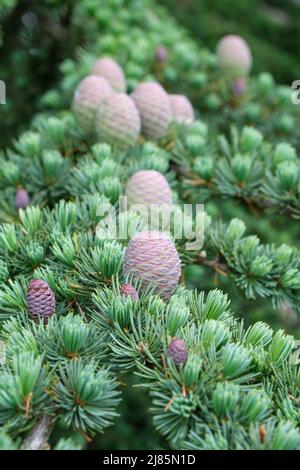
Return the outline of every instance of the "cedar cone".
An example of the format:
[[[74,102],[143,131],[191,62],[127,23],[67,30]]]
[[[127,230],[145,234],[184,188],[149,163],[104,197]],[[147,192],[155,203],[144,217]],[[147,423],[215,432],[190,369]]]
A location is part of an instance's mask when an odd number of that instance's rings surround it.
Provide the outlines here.
[[[25,189],[21,188],[17,190],[15,197],[15,201],[14,206],[16,210],[22,209],[26,209],[28,206],[30,202],[30,199],[28,193]]]
[[[174,338],[169,345],[167,353],[169,357],[171,357],[176,365],[184,364],[186,361],[188,354],[187,348],[185,343],[183,340]]]
[[[225,35],[219,42],[217,46],[217,55],[220,68],[226,73],[233,78],[239,78],[244,76],[248,74],[251,68],[252,64],[252,56],[251,51],[248,45],[245,40],[241,37],[237,35]]]
[[[195,120],[195,116],[193,107],[190,101],[186,96],[178,94],[170,94],[169,97],[171,105],[172,111],[173,116],[172,117],[173,121],[180,123],[184,123],[189,124],[193,123]]]
[[[114,60],[110,58],[103,58],[97,60],[94,64],[91,73],[98,76],[103,77],[107,80],[113,89],[118,92],[126,92],[126,83],[124,74],[122,69],[118,63]]]
[[[142,122],[142,131],[145,137],[155,140],[161,139],[167,135],[172,118],[172,114],[170,102],[168,94],[160,84],[153,82],[145,82],[138,85],[131,95],[140,113]]]
[[[53,292],[49,286],[44,280],[36,279],[31,281],[28,288],[27,297],[28,308],[29,312],[29,316],[34,320],[43,319],[44,323],[48,323],[48,319],[54,314],[56,306],[55,296]]]
[[[120,286],[120,291],[121,295],[126,297],[130,296],[133,300],[137,300],[139,299],[139,295],[136,289],[130,284],[124,284]]]
[[[168,300],[174,292],[178,284],[181,272],[180,259],[175,246],[166,233],[155,231],[143,231],[133,236],[128,245],[126,250],[124,264],[124,271],[125,275],[129,274],[133,275],[141,281],[141,287],[146,290],[149,285],[154,286],[156,294],[160,295],[164,300]]]

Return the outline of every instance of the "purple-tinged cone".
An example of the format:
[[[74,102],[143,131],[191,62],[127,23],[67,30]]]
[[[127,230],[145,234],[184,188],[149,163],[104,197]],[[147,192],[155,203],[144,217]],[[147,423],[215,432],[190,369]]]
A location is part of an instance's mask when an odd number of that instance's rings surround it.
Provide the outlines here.
[[[158,140],[163,138],[167,135],[172,118],[172,112],[169,97],[165,90],[159,83],[153,82],[144,82],[137,85],[137,86],[131,95],[140,113],[142,124],[142,132],[147,139]]]
[[[244,94],[246,92],[247,86],[246,80],[243,78],[237,78],[233,83],[232,89],[235,96],[240,96]]]
[[[26,209],[30,203],[30,199],[28,193],[25,189],[21,188],[17,190],[15,197],[15,202],[14,206],[17,211],[20,209]]]
[[[219,42],[217,46],[217,57],[220,69],[227,75],[232,78],[237,78],[245,76],[249,73],[252,65],[252,56],[251,51],[248,45],[245,40],[241,37],[237,35],[230,34],[223,37]]]
[[[186,345],[184,341],[180,339],[173,339],[169,345],[167,353],[169,357],[171,357],[176,365],[184,364],[185,363],[187,359],[188,353]]]
[[[96,114],[95,125],[96,134],[99,140],[124,148],[134,145],[138,140],[141,128],[141,120],[139,112],[132,98],[124,93],[114,93],[101,104]]]
[[[153,204],[161,205],[163,204],[171,206],[172,202],[172,195],[170,187],[167,180],[161,173],[154,170],[140,170],[133,174],[126,184],[126,195],[128,199],[129,208],[132,204],[143,204],[150,208]]]
[[[56,306],[56,302],[54,293],[46,282],[42,280],[37,279],[30,282],[28,289],[27,296],[27,300],[29,315],[33,320],[43,319],[44,323],[48,324],[48,319],[54,314]]]
[[[180,123],[190,124],[195,121],[195,116],[193,107],[190,101],[186,96],[177,94],[170,94],[169,96],[173,117],[173,121]]]
[[[91,73],[98,76],[103,77],[107,80],[113,89],[117,92],[126,92],[126,82],[123,70],[120,66],[116,61],[112,59],[107,57],[108,58],[102,58],[97,60],[94,64]]]
[[[126,297],[130,297],[134,300],[138,300],[139,299],[139,295],[137,291],[132,285],[128,284],[124,284],[120,286],[120,291],[121,295]]]
[[[161,45],[157,47],[155,51],[155,58],[156,62],[160,63],[164,63],[167,61],[168,57],[168,52],[166,48],[163,46]]]
[[[143,231],[134,235],[130,241],[126,249],[124,263],[124,275],[130,274],[141,281],[141,287],[143,290],[152,285],[155,289],[155,293],[165,300],[168,300],[173,294],[177,287],[180,278],[181,270],[181,266],[180,259],[175,246],[166,233],[157,231]]]
[[[89,75],[80,82],[75,91],[73,99],[72,107],[77,123],[84,133],[89,134],[93,133],[94,127],[94,122],[97,110],[101,103],[114,93],[112,88],[106,79],[102,77],[94,75]]]

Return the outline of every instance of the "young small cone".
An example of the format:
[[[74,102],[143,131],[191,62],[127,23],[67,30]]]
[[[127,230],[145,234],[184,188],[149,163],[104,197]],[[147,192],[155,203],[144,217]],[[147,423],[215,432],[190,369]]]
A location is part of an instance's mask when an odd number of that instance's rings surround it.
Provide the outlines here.
[[[139,295],[136,289],[130,284],[124,284],[120,286],[120,293],[121,295],[126,297],[130,296],[133,300],[137,300],[139,299]]]
[[[15,197],[15,201],[14,206],[17,211],[20,209],[26,209],[30,203],[30,200],[28,192],[25,189],[21,188],[17,190]]]
[[[27,300],[29,315],[33,320],[43,319],[44,323],[48,323],[48,319],[55,313],[56,303],[55,296],[53,292],[49,286],[46,282],[42,280],[37,279],[30,282],[28,289],[27,296]]]
[[[184,364],[186,362],[188,354],[187,348],[185,343],[183,340],[174,338],[169,345],[167,353],[169,357],[171,357],[176,365]]]
[[[134,145],[137,141],[139,137],[141,128],[141,119],[137,108],[131,97],[123,93],[115,93],[102,103],[97,112],[95,120],[95,130],[98,139],[121,147],[128,147]]]
[[[217,46],[217,56],[220,68],[231,78],[239,78],[247,75],[250,71],[252,64],[252,55],[249,47],[245,40],[241,37],[237,35],[227,35],[222,38],[219,42]]]
[[[118,63],[114,60],[110,58],[103,58],[97,60],[93,66],[91,73],[98,76],[103,77],[108,81],[113,89],[117,92],[126,92],[126,82],[124,74],[122,69]]]
[[[79,84],[74,95],[72,107],[76,120],[84,133],[89,134],[94,131],[94,121],[96,112],[101,102],[114,93],[112,88],[105,78],[94,75],[90,75],[82,80]]]
[[[181,271],[180,259],[175,246],[166,233],[155,231],[143,231],[135,235],[130,241],[126,250],[124,264],[124,275],[130,274],[137,278],[141,281],[142,287],[145,290],[150,285],[155,287],[155,293],[161,296],[164,300],[168,300],[174,292],[179,282]]]
[[[172,112],[169,97],[165,90],[160,84],[152,82],[146,83],[146,82],[138,85],[132,94],[132,97],[136,104],[141,116],[142,122],[142,131],[145,136],[150,139],[157,140],[161,139],[167,135],[172,118]]]
[[[155,58],[156,62],[162,64],[166,62],[168,58],[168,53],[167,48],[161,45],[157,47],[155,51]]]
[[[175,94],[170,94],[169,97],[171,105],[172,113],[172,120],[175,122],[189,124],[193,123],[195,120],[195,116],[193,107],[191,103],[187,97],[183,95]]]
[[[237,97],[241,96],[242,95],[246,92],[247,88],[247,83],[245,79],[246,78],[236,78],[238,79],[234,80],[232,87],[233,95]]]

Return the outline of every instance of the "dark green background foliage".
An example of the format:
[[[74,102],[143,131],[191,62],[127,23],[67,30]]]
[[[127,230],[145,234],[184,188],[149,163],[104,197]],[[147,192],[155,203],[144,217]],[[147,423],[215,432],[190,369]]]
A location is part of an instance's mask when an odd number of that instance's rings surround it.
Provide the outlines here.
[[[231,0],[163,0],[159,3],[168,9],[157,8],[157,16],[171,17],[166,30],[147,35],[148,17],[133,8],[118,9],[118,1],[71,0],[19,1],[10,0],[0,6],[0,79],[7,82],[7,105],[0,106],[1,148],[10,150],[1,156],[0,188],[1,192],[0,214],[1,222],[16,222],[21,244],[10,256],[7,269],[13,279],[25,283],[39,264],[35,257],[41,244],[48,247],[43,261],[54,269],[62,288],[57,294],[61,311],[71,309],[74,292],[64,291],[64,279],[60,272],[83,283],[82,293],[75,290],[75,298],[85,306],[87,294],[84,289],[95,281],[85,278],[84,268],[91,260],[89,243],[85,240],[88,255],[71,270],[57,261],[53,245],[57,242],[48,236],[54,226],[60,230],[59,210],[63,216],[75,208],[77,220],[74,232],[83,225],[87,231],[95,227],[79,215],[84,214],[78,198],[84,194],[91,205],[90,193],[103,193],[115,203],[125,179],[136,169],[152,168],[165,173],[172,189],[189,202],[205,202],[205,210],[213,222],[208,229],[205,247],[209,262],[221,259],[228,269],[224,276],[204,262],[188,258],[182,247],[178,247],[187,265],[185,269],[186,287],[207,291],[217,287],[228,293],[233,311],[242,319],[247,327],[257,321],[266,321],[276,330],[282,328],[300,338],[299,302],[300,294],[299,220],[300,216],[299,159],[290,148],[285,150],[291,157],[285,168],[275,159],[277,145],[286,140],[300,151],[299,132],[299,113],[289,105],[289,89],[275,86],[270,75],[257,75],[269,71],[276,81],[289,87],[292,80],[300,79],[299,47],[300,41],[300,5],[293,1]],[[166,156],[161,148],[142,147],[137,149],[143,157],[136,163],[134,153],[117,155],[106,146],[94,147],[78,136],[71,115],[59,112],[69,108],[72,95],[79,80],[86,75],[93,60],[100,55],[110,54],[116,57],[124,68],[129,82],[129,91],[142,79],[156,76],[152,58],[158,36],[162,37],[171,57],[161,79],[168,90],[186,93],[192,100],[198,116],[209,124],[198,142],[194,140],[195,129],[175,137],[176,144]],[[176,432],[166,432],[166,421],[200,406],[195,397],[187,405],[181,402],[180,390],[173,390],[176,397],[171,416],[159,414],[162,398],[168,397],[174,383],[163,382],[161,389],[154,389],[154,403],[142,389],[135,389],[136,375],[128,374],[119,381],[122,398],[115,424],[90,444],[92,448],[133,449],[169,448],[170,444],[165,438],[177,438]],[[248,94],[240,107],[231,107],[228,89],[219,87],[220,77],[212,53],[220,37],[228,33],[240,34],[249,42],[254,56],[254,71]],[[26,186],[34,204],[49,207],[49,212],[35,215],[43,221],[31,246],[27,246],[12,202],[18,185]],[[57,423],[50,443],[62,448],[87,446],[82,437]],[[250,235],[258,235],[260,242],[253,249],[267,271],[251,278],[253,265],[239,265]],[[274,279],[278,277],[276,258],[279,245],[293,266],[292,276],[287,264],[279,274],[289,277],[278,296]],[[256,126],[263,134],[262,142],[244,150],[243,145],[244,126]],[[215,436],[215,441],[207,434],[203,443],[191,432],[188,448],[222,448],[224,441]],[[217,410],[224,391],[230,399],[244,400],[248,384],[244,389],[210,390]],[[236,446],[255,446],[258,431],[253,427],[246,439],[238,425]],[[93,179],[92,174],[97,164],[101,175],[103,159],[107,165],[104,176],[117,179],[105,187]],[[188,30],[182,33],[183,44],[172,44],[174,24],[171,15]],[[282,426],[278,431],[272,419],[268,423],[269,436],[289,434],[292,441],[294,430]],[[225,302],[216,292],[215,318],[227,317]],[[57,212],[50,212],[61,197],[72,202],[70,206],[62,205]],[[278,411],[278,417],[290,417],[289,402]],[[0,448],[17,445],[0,435]],[[234,340],[243,335],[241,326],[235,331],[228,319]],[[138,369],[139,375],[148,374],[149,382],[155,378],[141,364]],[[70,241],[63,232],[61,246],[66,252]],[[242,172],[245,184],[240,192],[235,188]],[[136,33],[142,50],[132,51]],[[292,303],[293,309],[282,309],[279,300]],[[296,378],[291,375],[284,379],[292,389]],[[268,364],[270,377],[274,372],[273,356]],[[180,168],[187,172],[175,180],[174,174]],[[15,283],[14,288],[23,300],[22,287]],[[6,239],[8,230],[1,228],[1,240]],[[275,400],[280,401],[280,394],[274,385]],[[284,244],[296,247],[290,255]],[[154,423],[149,408],[157,412]],[[232,239],[230,230],[241,232]],[[146,32],[142,38],[138,29],[144,27]],[[163,437],[157,434],[154,424],[162,431]],[[1,315],[7,315],[1,303]],[[0,266],[5,278],[6,267]],[[197,310],[190,298],[191,309]],[[260,131],[253,138],[260,140]],[[299,416],[293,416],[299,426]],[[184,333],[192,337],[192,330]]]
[[[1,147],[7,145],[12,137],[16,136],[19,131],[25,127],[32,116],[39,108],[38,101],[39,97],[44,91],[57,82],[59,76],[57,66],[66,56],[71,56],[75,46],[81,41],[80,35],[73,36],[73,31],[69,21],[73,2],[69,1],[46,0],[41,2],[25,0],[7,2],[10,8],[0,7],[0,15],[2,42],[2,48],[0,43],[0,77],[7,83],[7,105],[0,110],[1,116]]]
[[[170,0],[161,0],[162,3],[168,6],[177,19],[191,31],[195,38],[209,48],[214,49],[219,38],[225,34],[238,34],[244,37],[249,43],[255,55],[255,61],[254,68],[255,72],[270,70],[278,82],[290,83],[300,76],[299,51],[300,31],[300,4],[291,0],[244,0],[240,1],[232,0],[180,0],[176,1]]]
[[[0,109],[2,135],[0,147],[4,146],[25,126],[29,119],[39,107],[39,96],[59,79],[58,65],[65,57],[73,57],[75,46],[86,44],[87,39],[83,31],[83,25],[71,19],[77,0],[45,0],[41,2],[26,0],[5,0],[3,6],[0,6],[0,78],[8,83],[7,106]],[[240,0],[161,0],[161,3],[167,6],[183,25],[187,27],[199,43],[213,50],[222,35],[230,33],[240,34],[248,41],[255,54],[254,72],[270,71],[278,82],[289,84],[300,76],[299,53],[300,29],[300,5],[293,1],[267,0]],[[32,12],[36,17],[24,19],[24,13]],[[278,15],[276,8],[280,10]],[[5,37],[5,48],[3,43]]]

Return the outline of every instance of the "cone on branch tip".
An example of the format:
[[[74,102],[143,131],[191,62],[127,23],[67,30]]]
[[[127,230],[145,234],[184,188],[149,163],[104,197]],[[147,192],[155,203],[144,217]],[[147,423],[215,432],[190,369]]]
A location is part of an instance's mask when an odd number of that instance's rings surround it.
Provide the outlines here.
[[[188,351],[185,342],[181,339],[174,338],[170,343],[167,351],[167,355],[173,360],[176,365],[184,364],[186,362],[188,355]]]
[[[242,95],[246,92],[247,88],[247,83],[245,79],[246,78],[236,78],[238,79],[234,80],[232,87],[232,89],[234,96],[238,96],[237,97]]]
[[[168,58],[168,50],[162,45],[160,45],[156,48],[155,53],[155,61],[158,63],[162,64],[166,62]]]
[[[139,137],[141,129],[141,121],[139,112],[132,98],[124,93],[115,93],[102,102],[97,111],[95,121],[95,129],[97,138],[102,141],[124,148],[134,145],[137,141]]]
[[[120,286],[120,294],[125,297],[130,297],[134,300],[138,300],[139,299],[139,295],[136,289],[130,284],[124,284]]]
[[[94,121],[96,112],[101,102],[113,94],[113,89],[105,78],[94,75],[89,75],[81,81],[75,91],[72,106],[73,112],[79,125],[85,133],[89,134],[93,132],[94,128]]]
[[[141,282],[142,289],[146,289],[150,286],[154,288],[154,292],[159,295],[162,299],[167,300],[171,297],[177,287],[181,273],[181,266],[180,259],[174,244],[165,232],[153,231],[143,231],[134,235],[130,241],[125,252],[124,271],[125,275],[132,275]]]
[[[172,119],[174,122],[181,123],[190,124],[195,121],[195,115],[193,107],[190,101],[186,96],[178,94],[170,94],[169,97],[171,105],[172,113]]]
[[[108,81],[112,88],[117,92],[126,92],[126,82],[124,74],[122,69],[120,65],[114,60],[110,58],[102,58],[97,60],[94,64],[92,68],[91,73],[104,78]]]
[[[17,190],[15,197],[15,201],[14,206],[17,211],[20,209],[25,209],[29,206],[30,202],[30,198],[28,192],[23,188],[21,188]]]
[[[172,113],[171,106],[168,94],[159,83],[151,82],[143,82],[137,86],[131,95],[140,113],[142,122],[142,131],[145,137],[150,139],[157,140],[164,138],[167,135],[172,118]]]
[[[153,170],[140,170],[132,175],[126,185],[126,190],[125,190],[128,201],[129,207],[134,204],[143,204],[149,208],[152,204],[163,204],[172,205],[172,195],[170,187],[165,177],[157,171]]]
[[[245,76],[249,73],[252,66],[252,56],[251,51],[248,45],[244,39],[240,36],[231,34],[223,37],[219,42],[217,46],[217,57],[220,69],[229,77],[233,79],[239,78]]]
[[[29,313],[30,318],[36,321],[41,319],[47,324],[50,317],[55,313],[56,303],[55,296],[53,292],[49,286],[44,280],[36,279],[30,282],[27,293],[27,302]]]

